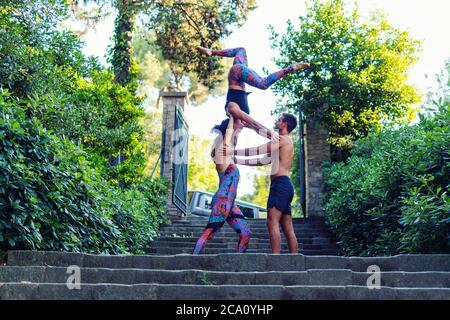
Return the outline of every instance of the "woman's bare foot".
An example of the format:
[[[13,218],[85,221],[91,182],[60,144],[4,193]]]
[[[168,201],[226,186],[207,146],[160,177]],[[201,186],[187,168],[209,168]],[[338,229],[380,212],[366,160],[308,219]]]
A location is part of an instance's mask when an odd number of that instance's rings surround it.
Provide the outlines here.
[[[290,65],[292,65],[294,71],[295,71],[308,68],[310,67],[310,64],[305,62],[299,62],[301,63],[295,62],[294,62]]]
[[[212,55],[212,50],[210,49],[199,46],[195,48],[200,52],[200,53],[205,55],[210,56]]]

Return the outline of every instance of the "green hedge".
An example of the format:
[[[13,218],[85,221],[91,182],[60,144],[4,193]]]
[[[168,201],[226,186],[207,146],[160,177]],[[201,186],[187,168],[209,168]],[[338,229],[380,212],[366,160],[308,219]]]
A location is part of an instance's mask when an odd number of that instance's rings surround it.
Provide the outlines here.
[[[88,159],[88,154],[68,140],[60,138],[45,129],[37,118],[27,118],[24,106],[2,89],[0,95],[0,250],[21,249],[54,250],[99,253],[139,253],[156,233],[160,223],[165,222],[165,204],[167,185],[165,181],[143,179],[136,188],[125,190],[112,186],[97,173]]]
[[[449,237],[450,225],[450,201],[448,195],[450,176],[450,109],[448,105],[440,108],[433,118],[420,117],[420,121],[417,125],[383,129],[380,133],[372,133],[366,138],[360,140],[352,151],[347,163],[328,164],[325,168],[326,189],[325,194],[325,208],[327,222],[337,238],[341,254],[369,256],[405,253],[450,253]]]

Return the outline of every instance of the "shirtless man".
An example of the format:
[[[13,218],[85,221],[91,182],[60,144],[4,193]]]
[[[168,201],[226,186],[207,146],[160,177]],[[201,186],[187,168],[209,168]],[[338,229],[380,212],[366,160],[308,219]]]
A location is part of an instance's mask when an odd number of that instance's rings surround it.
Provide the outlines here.
[[[271,245],[272,253],[280,253],[281,249],[281,239],[279,227],[280,223],[287,240],[290,253],[298,253],[298,245],[292,222],[291,209],[291,204],[294,193],[293,185],[290,180],[289,175],[292,163],[294,150],[292,140],[289,134],[297,125],[296,117],[291,114],[283,113],[276,122],[274,128],[279,131],[279,142],[269,142],[261,146],[239,150],[234,150],[235,159],[235,163],[243,165],[254,166],[266,165],[272,163],[270,192],[267,204],[268,215],[267,222]],[[264,155],[263,157],[248,159],[236,158],[236,156],[254,156],[257,155]]]

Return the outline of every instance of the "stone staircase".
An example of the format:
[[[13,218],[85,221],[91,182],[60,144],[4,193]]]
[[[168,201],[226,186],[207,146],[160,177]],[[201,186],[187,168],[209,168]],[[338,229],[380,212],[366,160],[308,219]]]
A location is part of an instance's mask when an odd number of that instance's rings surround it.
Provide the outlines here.
[[[171,254],[192,253],[194,247],[196,242],[202,233],[207,223],[207,217],[190,216],[182,220],[176,221],[169,225],[162,226],[160,236],[151,243],[149,248],[144,251],[148,254]],[[299,253],[306,255],[337,255],[337,249],[332,235],[325,224],[323,218],[317,217],[312,218],[294,218],[293,223],[299,246]],[[234,231],[226,224],[225,224],[210,242],[209,240],[204,252],[206,254],[234,253],[238,241],[238,237]],[[252,231],[252,235],[247,253],[271,253],[269,238],[265,219],[246,219]],[[288,253],[287,243],[282,232],[282,253]]]
[[[306,299],[343,299],[358,300],[379,299],[450,300],[450,255],[402,255],[390,257],[360,257],[312,256],[283,254],[279,255],[260,253],[239,254],[231,253],[193,256],[189,254],[167,255],[96,255],[76,253],[33,251],[9,251],[6,266],[0,266],[0,299],[38,299],[79,300],[116,299],[137,300],[141,299],[158,300],[279,300]],[[380,289],[368,289],[368,278],[374,275],[366,271],[373,265],[379,266],[380,272]],[[69,278],[74,275],[74,266],[79,269],[79,278]],[[79,281],[79,289],[73,287]]]
[[[394,299],[417,300],[450,300],[450,255],[402,255],[390,257],[336,257],[336,248],[332,236],[320,218],[294,219],[294,224],[301,254],[271,255],[265,220],[249,219],[253,234],[248,251],[244,254],[233,253],[238,237],[226,224],[208,245],[204,254],[194,256],[190,254],[206,223],[206,218],[190,217],[163,227],[159,238],[152,242],[144,255],[96,255],[77,253],[34,251],[8,251],[6,266],[0,266],[0,299],[93,300],[293,300],[305,299],[362,300]],[[380,282],[374,282],[372,278],[378,275]],[[374,265],[380,273],[372,274]],[[283,251],[287,250],[286,243],[283,238]],[[368,288],[376,284],[378,288]]]

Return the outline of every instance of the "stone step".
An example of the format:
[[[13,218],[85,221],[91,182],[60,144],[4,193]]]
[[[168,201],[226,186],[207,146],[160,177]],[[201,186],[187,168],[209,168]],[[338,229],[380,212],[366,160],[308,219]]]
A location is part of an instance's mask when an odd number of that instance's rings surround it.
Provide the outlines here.
[[[174,242],[189,242],[193,244],[197,242],[198,238],[190,237],[158,237],[153,240],[153,242],[163,241]],[[330,238],[321,238],[317,237],[307,238],[301,238],[297,237],[298,243],[301,244],[331,244]],[[236,235],[227,238],[223,237],[215,237],[208,243],[227,243],[236,241]],[[270,245],[270,239],[261,239],[252,237],[250,244],[256,243],[259,244],[265,244]],[[287,244],[286,239],[282,236],[282,244]]]
[[[366,272],[369,266],[377,265],[382,272],[393,271],[417,272],[424,271],[441,271],[450,272],[450,255],[446,254],[402,255],[383,257],[353,257],[331,256],[307,256],[299,254],[294,255],[288,254],[234,254],[225,253],[214,255],[196,255],[186,254],[159,256],[153,255],[96,255],[90,254],[44,251],[8,251],[7,266],[59,266],[66,267],[72,265],[94,268],[129,268],[152,269],[165,269],[169,270],[180,269],[196,269],[214,271],[304,271],[310,269],[348,269],[359,272]]]
[[[144,250],[146,254],[166,255],[187,254],[191,254],[193,250],[193,247],[154,247],[152,248],[148,248]],[[307,250],[299,249],[298,253],[305,255],[336,255],[338,251],[331,249],[327,249]],[[236,250],[233,248],[216,248],[206,247],[201,254],[214,255],[224,253],[236,253]],[[260,253],[269,254],[271,253],[271,249],[268,248],[264,249],[248,249],[244,254],[256,254]],[[286,248],[280,252],[283,254],[288,254],[289,252]]]
[[[254,286],[236,285],[202,285],[144,284],[127,285],[119,284],[83,284],[81,290],[69,290],[65,284],[49,284],[45,283],[33,284],[8,283],[0,285],[0,300],[14,299],[27,300],[35,299],[52,300],[116,300],[120,299],[127,300],[186,300],[187,296],[191,300],[249,300],[249,296],[253,300],[318,300],[322,299],[329,300],[429,300],[450,300],[450,289],[444,288],[398,288],[382,287],[377,290],[371,290],[364,286],[291,286],[269,285]]]
[[[184,247],[193,248],[196,242],[184,242],[162,241],[153,241],[149,246],[149,248],[175,248]],[[332,244],[324,244],[326,245],[318,244],[307,244],[299,243],[299,248],[306,250],[313,250],[330,249],[337,250],[337,246]],[[238,240],[236,238],[235,241],[224,242],[220,243],[213,243],[209,242],[206,247],[209,248],[218,248],[216,249],[227,248],[234,249],[236,246]],[[248,249],[271,249],[270,243],[260,243],[250,242]],[[282,249],[287,250],[287,243],[282,243]]]
[[[192,232],[203,231],[206,225],[200,226],[191,226],[187,227],[173,226],[169,226],[160,228],[160,231],[177,232]],[[294,228],[295,233],[322,233],[331,234],[327,228],[311,228]],[[268,233],[267,227],[249,227],[253,233]],[[229,227],[224,225],[224,227],[219,231],[234,231]]]
[[[165,225],[201,225],[207,223],[209,217],[204,217],[206,218],[198,219],[192,219],[184,221],[174,221],[164,224]],[[295,226],[326,226],[327,224],[323,221],[308,221],[292,219],[292,224]],[[251,219],[247,218],[245,219],[249,225],[262,226],[266,226],[267,222],[267,219]]]
[[[164,224],[160,226],[162,227],[198,227],[202,228],[205,227],[208,222],[207,218],[203,221],[194,221],[181,223],[177,222],[173,222],[168,224]],[[301,229],[306,228],[310,228],[314,229],[321,228],[328,229],[329,227],[324,223],[293,223],[293,227]],[[251,228],[267,228],[267,221],[265,220],[262,222],[255,223],[246,219],[246,220],[248,224]]]
[[[295,216],[292,219],[293,223],[324,223],[326,218],[322,217],[316,217],[306,218]],[[180,219],[172,220],[172,222],[182,223],[185,222],[204,220],[209,218],[209,214],[207,215],[191,215],[183,217]],[[256,218],[246,217],[247,220],[254,222],[262,222],[266,221],[266,218]]]
[[[206,227],[204,226],[208,223],[208,219],[203,221],[198,221],[187,223],[179,223],[175,222],[168,224],[164,224],[160,226],[162,227]],[[295,228],[323,228],[327,229],[329,227],[325,224],[321,223],[294,223],[293,226]],[[256,223],[249,221],[246,219],[247,222],[250,227],[261,228],[267,228],[267,222],[265,221],[260,223]]]
[[[158,236],[167,237],[197,237],[197,238],[201,236],[203,232],[201,231],[190,232],[184,231],[183,232],[177,231],[162,231]],[[309,238],[314,238],[318,237],[323,238],[328,238],[333,239],[330,235],[326,233],[296,233],[296,237]],[[236,234],[232,229],[225,231],[219,230],[215,235],[215,237],[229,237],[236,236]],[[267,232],[263,233],[258,233],[252,232],[252,238],[268,239],[269,236]]]
[[[304,271],[279,271],[257,272],[236,272],[193,270],[168,270],[126,269],[88,268],[80,268],[80,283],[85,284],[98,284],[102,283],[117,284],[147,284],[151,283],[164,284],[216,285],[276,285],[291,286],[295,285],[328,286],[345,286],[350,285],[365,286],[370,275],[364,272],[354,272],[350,270],[340,269],[335,270],[331,269],[315,269]],[[0,283],[56,283],[65,284],[69,276],[65,267],[38,267],[34,266],[16,267],[8,267],[0,267]],[[381,272],[380,277],[382,286],[386,287],[419,288],[450,288],[450,272]]]

